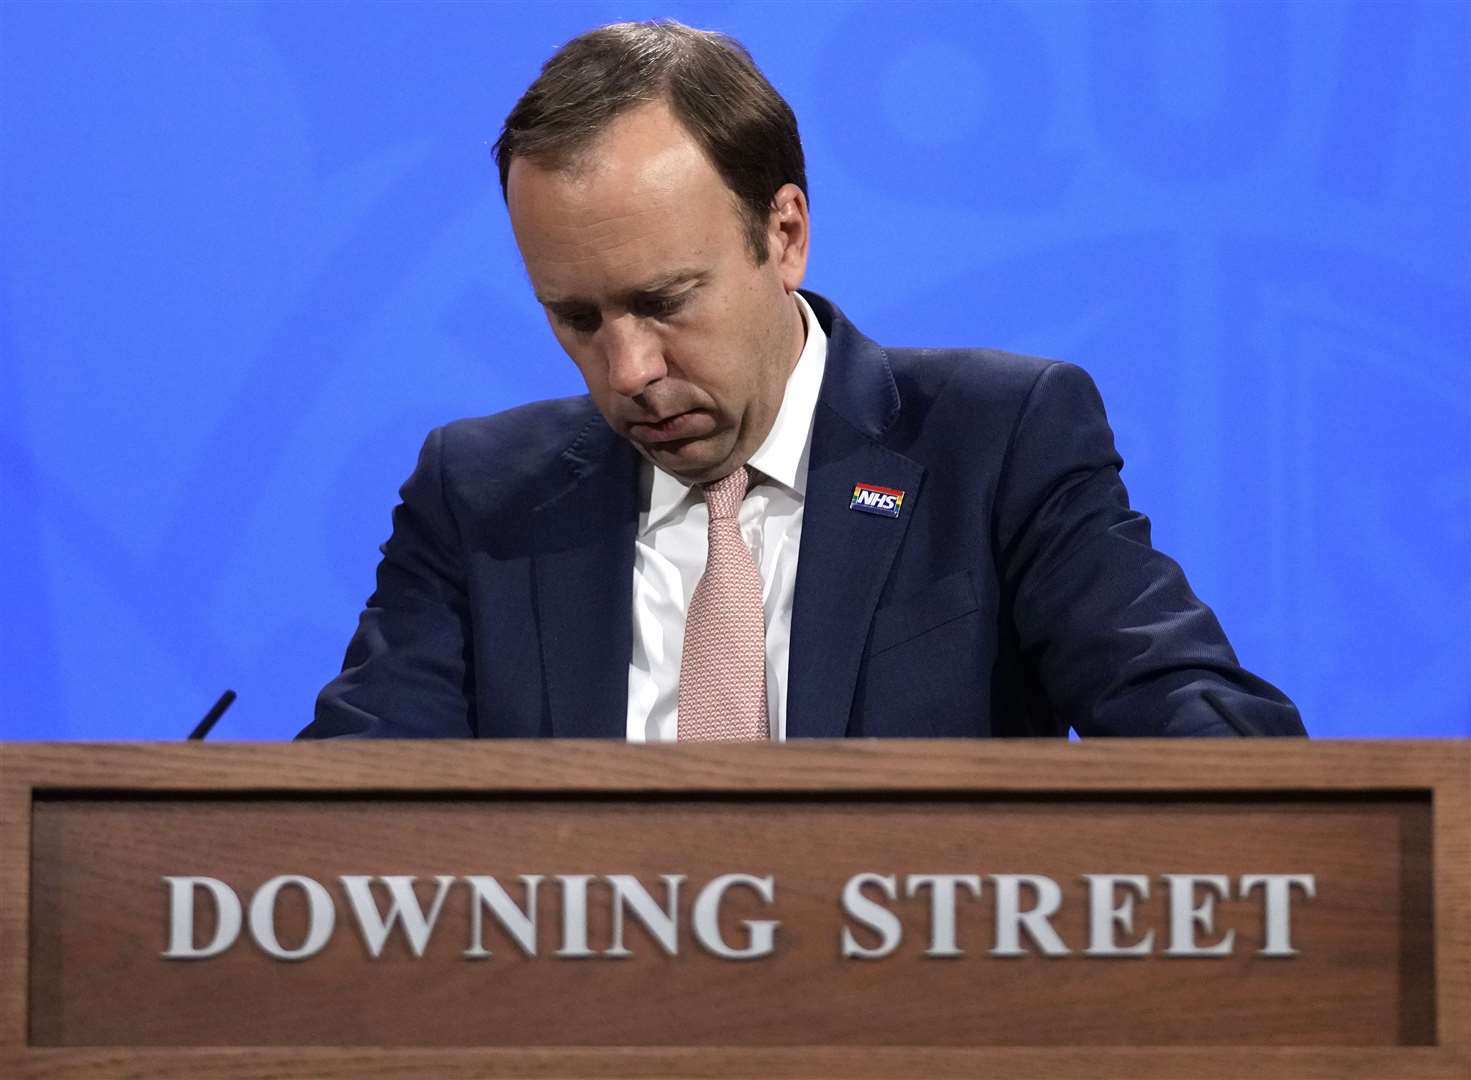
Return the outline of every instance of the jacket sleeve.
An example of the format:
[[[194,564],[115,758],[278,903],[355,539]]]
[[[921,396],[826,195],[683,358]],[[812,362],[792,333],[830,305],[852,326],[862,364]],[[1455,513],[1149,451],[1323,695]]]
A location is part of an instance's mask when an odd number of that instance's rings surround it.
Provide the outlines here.
[[[1132,509],[1119,474],[1121,464],[1099,395],[1085,371],[1058,362],[1042,370],[1023,405],[1003,463],[995,513],[998,564],[1023,657],[1037,674],[1049,708],[1081,735],[1207,736],[1306,734],[1296,708],[1281,691],[1241,667],[1213,612],[1193,594],[1178,563],[1151,547],[1149,519]]]
[[[470,641],[463,552],[458,529],[444,495],[443,474],[444,434],[441,428],[428,436],[415,471],[400,491],[401,502],[394,510],[391,538],[383,545],[376,586],[347,650],[342,672],[322,690],[316,702],[315,719],[298,738],[357,737],[471,737],[474,733],[473,665],[467,660]]]

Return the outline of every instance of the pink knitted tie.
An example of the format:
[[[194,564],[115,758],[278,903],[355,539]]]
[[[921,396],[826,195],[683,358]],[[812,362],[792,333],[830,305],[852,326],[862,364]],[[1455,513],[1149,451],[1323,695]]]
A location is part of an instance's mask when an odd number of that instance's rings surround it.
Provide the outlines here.
[[[686,623],[678,695],[678,740],[764,740],[768,738],[764,620],[761,577],[740,532],[738,514],[748,486],[748,472],[744,467],[703,488],[709,512],[707,567],[692,596]]]

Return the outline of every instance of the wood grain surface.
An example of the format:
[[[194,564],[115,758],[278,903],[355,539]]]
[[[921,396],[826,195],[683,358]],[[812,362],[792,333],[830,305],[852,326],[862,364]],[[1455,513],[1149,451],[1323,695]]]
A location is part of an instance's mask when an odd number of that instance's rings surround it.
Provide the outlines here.
[[[794,1075],[1228,1076],[1465,1075],[1471,1059],[1468,927],[1469,744],[1260,742],[849,743],[743,747],[638,747],[585,743],[244,746],[0,745],[0,1069],[34,1075]],[[338,874],[493,875],[512,889],[520,874],[633,874],[652,889],[666,873],[684,873],[679,957],[668,957],[638,925],[629,926],[629,958],[559,959],[557,890],[542,887],[538,957],[526,958],[488,922],[489,960],[465,960],[469,890],[453,887],[425,956],[415,959],[399,936],[370,959],[336,880]],[[1217,927],[1238,934],[1228,959],[1142,958],[1087,958],[1085,873],[1149,874],[1155,883],[1135,925],[1168,936],[1162,873],[1305,873],[1317,875],[1318,897],[1294,900],[1295,958],[1261,958],[1261,899],[1219,901]],[[1044,873],[1065,890],[1054,924],[1073,955],[993,957],[994,896],[960,899],[956,924],[964,957],[927,958],[928,904],[922,897],[887,903],[905,923],[906,941],[891,957],[866,962],[839,957],[841,884],[856,873]],[[165,874],[206,874],[229,882],[246,898],[264,879],[289,872],[322,880],[337,901],[338,931],[322,954],[294,965],[270,959],[246,940],[211,961],[165,961]],[[780,918],[775,954],[748,962],[716,961],[691,940],[689,906],[700,885],[728,871],[776,876],[777,902],[768,910],[732,892],[721,924],[734,941],[740,918]],[[609,940],[607,891],[595,882],[590,907],[593,948]],[[303,910],[287,893],[280,906],[282,940],[300,940]]]

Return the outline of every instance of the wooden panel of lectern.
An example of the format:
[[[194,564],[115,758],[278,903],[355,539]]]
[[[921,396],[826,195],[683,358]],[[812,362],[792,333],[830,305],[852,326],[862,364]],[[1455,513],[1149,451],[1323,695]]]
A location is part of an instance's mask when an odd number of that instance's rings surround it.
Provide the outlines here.
[[[567,1076],[782,1076],[1457,1077],[1471,1076],[1471,743],[1251,741],[854,742],[743,746],[633,746],[579,742],[260,745],[6,745],[0,748],[0,1072],[7,1076]]]

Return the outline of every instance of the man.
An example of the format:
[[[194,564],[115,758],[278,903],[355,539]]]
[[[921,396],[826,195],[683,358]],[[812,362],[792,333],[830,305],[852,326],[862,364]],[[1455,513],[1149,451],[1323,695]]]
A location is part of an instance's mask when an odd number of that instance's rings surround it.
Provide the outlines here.
[[[639,740],[877,736],[1154,735],[1304,734],[1294,706],[1276,689],[1241,669],[1212,613],[1191,593],[1178,566],[1150,547],[1148,521],[1129,508],[1103,407],[1087,375],[1069,365],[985,351],[885,350],[863,337],[827,299],[800,291],[810,242],[805,173],[795,117],[738,45],[720,36],[665,23],[606,26],[572,41],[553,57],[508,117],[496,151],[509,214],[531,283],[559,342],[584,376],[589,394],[453,424],[432,433],[403,492],[370,601],[339,677],[323,690],[308,736],[603,737]]]

